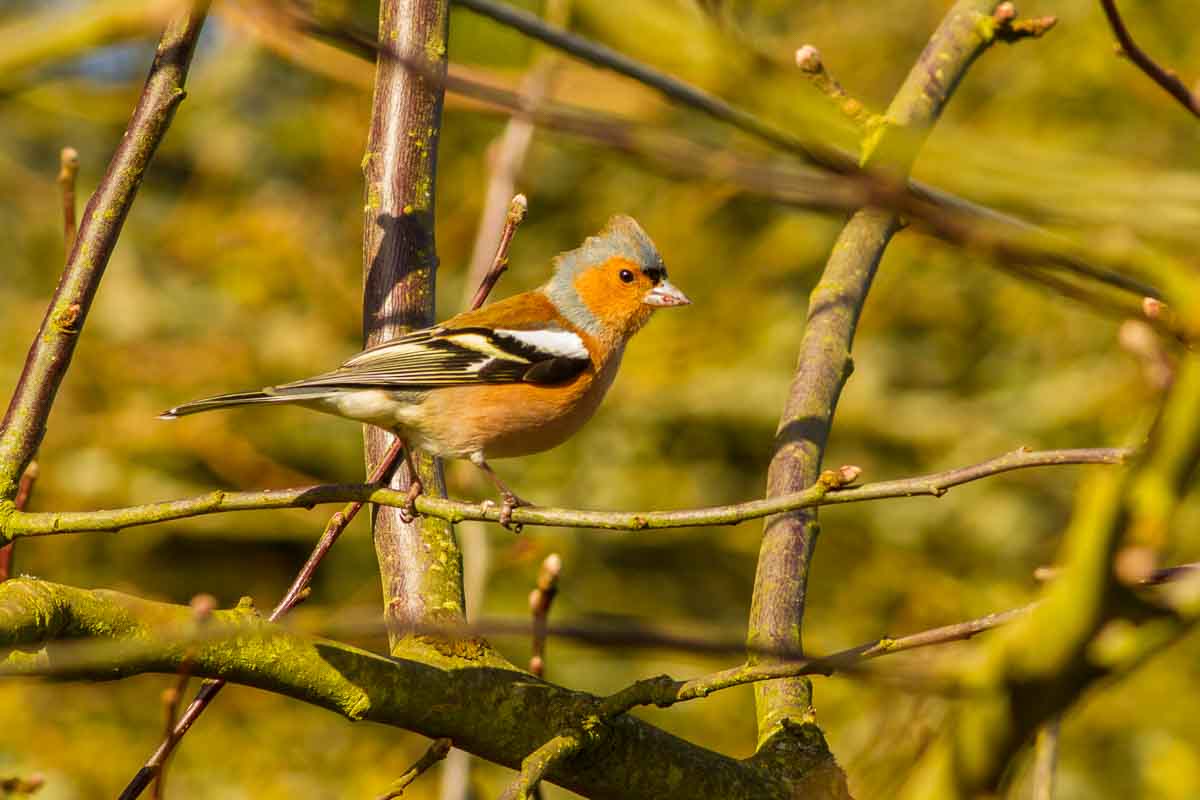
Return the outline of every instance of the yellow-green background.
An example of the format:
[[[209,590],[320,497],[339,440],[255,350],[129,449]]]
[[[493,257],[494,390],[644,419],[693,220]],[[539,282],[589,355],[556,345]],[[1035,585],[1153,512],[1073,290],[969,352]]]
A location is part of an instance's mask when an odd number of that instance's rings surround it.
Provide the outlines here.
[[[159,423],[154,414],[182,400],[304,376],[333,366],[360,346],[361,161],[370,107],[370,89],[321,76],[266,49],[219,4],[195,60],[186,98],[139,194],[49,423],[32,509],[88,509],[234,489],[360,480],[359,427],[297,409],[243,410]],[[608,149],[547,130],[537,134],[517,186],[531,199],[499,297],[545,280],[549,259],[621,212],[638,218],[695,305],[659,315],[629,348],[621,376],[595,421],[554,452],[496,465],[522,495],[545,504],[607,509],[678,508],[758,497],[795,357],[807,299],[841,219],[784,208],[713,182],[665,176]],[[968,464],[1022,445],[1040,448],[1135,444],[1157,398],[1135,359],[1118,346],[1117,321],[990,268],[979,257],[906,231],[888,248],[858,334],[855,372],[842,397],[826,463],[857,463],[872,480]],[[1155,246],[1186,259],[1200,248],[1200,124],[1115,54],[1097,1],[1040,2],[1019,9],[1061,18],[1045,40],[992,48],[970,71],[916,168],[920,178],[1058,226],[1096,244]],[[1008,474],[946,495],[827,509],[812,576],[805,645],[818,653],[1016,606],[1034,595],[1033,569],[1053,558],[1083,466]],[[722,25],[687,0],[573,0],[571,26],[798,130],[823,100],[787,65],[797,45],[815,43],[844,87],[873,108],[882,108],[949,4],[937,0],[719,3]],[[152,37],[131,45],[77,48],[55,61],[0,76],[0,387],[8,394],[64,259],[55,171],[61,146],[79,149],[81,209],[118,141],[149,62]],[[745,629],[761,524],[631,535],[529,528],[521,538],[491,527],[485,614],[521,616],[541,558],[558,551],[565,564],[554,620],[622,617],[736,638]],[[229,687],[188,737],[170,767],[169,796],[181,798],[375,797],[423,751],[425,740],[399,730],[358,723],[253,690]],[[226,606],[248,593],[264,608],[278,597],[323,525],[325,510],[226,515],[121,532],[21,541],[17,570],[84,587],[109,587],[176,602],[210,591]],[[1060,798],[1200,797],[1200,642],[1192,635],[1124,681],[1092,692],[1063,722]],[[160,738],[164,676],[104,684],[0,684],[0,776],[43,772],[45,799],[113,797]],[[838,676],[816,681],[817,713],[858,797],[887,797],[945,714],[944,698]],[[488,148],[505,121],[450,100],[445,116],[438,171],[439,317],[461,309],[465,274],[488,174]],[[758,146],[627,81],[569,62],[561,71],[559,96],[738,149]],[[547,677],[572,687],[603,693],[650,674],[696,675],[734,662],[671,652],[604,650],[551,642]],[[372,618],[381,594],[368,530],[357,522],[322,567],[303,615],[315,627]],[[752,691],[740,688],[664,711],[637,712],[680,735],[740,757],[750,754],[755,736]],[[453,13],[450,58],[514,83],[538,53],[523,39],[461,9]],[[1187,75],[1200,75],[1200,41],[1190,0],[1123,3],[1143,44]],[[0,11],[0,27],[55,8],[62,18],[102,12],[102,4],[7,2]],[[1200,558],[1194,501],[1180,517],[1170,561]],[[469,465],[449,467],[452,495],[483,498],[489,491]],[[485,764],[474,775],[482,797],[496,797],[508,771]],[[405,796],[436,798],[438,772],[423,777]],[[498,642],[518,664],[529,657],[525,640]],[[367,25],[375,12],[364,4],[352,12]]]

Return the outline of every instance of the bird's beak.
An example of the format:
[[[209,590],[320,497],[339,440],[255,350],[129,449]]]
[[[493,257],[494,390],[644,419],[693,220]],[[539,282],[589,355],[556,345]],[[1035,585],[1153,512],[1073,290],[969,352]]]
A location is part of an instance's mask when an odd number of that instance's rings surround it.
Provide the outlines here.
[[[652,289],[643,299],[643,303],[657,307],[667,307],[688,305],[691,301],[676,287],[667,280],[663,280]]]

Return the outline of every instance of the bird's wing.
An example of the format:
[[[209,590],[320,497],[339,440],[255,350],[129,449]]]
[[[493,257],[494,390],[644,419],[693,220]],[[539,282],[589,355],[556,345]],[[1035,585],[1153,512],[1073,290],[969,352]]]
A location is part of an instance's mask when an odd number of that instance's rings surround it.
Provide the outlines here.
[[[587,347],[579,335],[564,328],[551,324],[539,328],[517,329],[478,326],[456,327],[437,327],[414,332],[360,353],[332,372],[272,388],[271,393],[285,393],[322,388],[371,388],[422,389],[479,384],[515,383],[552,384],[567,381],[586,369],[591,362]]]

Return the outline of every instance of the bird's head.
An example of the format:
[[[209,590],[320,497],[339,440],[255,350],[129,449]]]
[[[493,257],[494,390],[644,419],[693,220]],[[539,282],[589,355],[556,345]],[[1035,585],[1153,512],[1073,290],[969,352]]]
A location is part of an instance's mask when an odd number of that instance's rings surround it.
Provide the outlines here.
[[[668,280],[665,264],[653,243],[637,222],[627,216],[614,216],[598,234],[587,238],[580,247],[559,255],[554,261],[555,273],[544,289],[563,315],[574,324],[594,335],[627,338],[641,328],[657,308],[687,305],[690,300]]]

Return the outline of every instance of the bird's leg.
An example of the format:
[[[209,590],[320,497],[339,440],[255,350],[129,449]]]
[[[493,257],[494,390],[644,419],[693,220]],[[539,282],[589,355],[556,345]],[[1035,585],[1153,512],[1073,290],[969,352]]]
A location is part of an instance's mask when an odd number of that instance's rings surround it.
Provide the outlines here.
[[[399,513],[402,521],[406,524],[411,524],[417,515],[415,500],[423,491],[423,486],[418,474],[413,457],[412,449],[408,442],[403,442],[405,460],[410,478],[410,484],[407,491],[404,505],[399,508]]]
[[[500,478],[485,460],[482,453],[471,454],[470,460],[487,474],[494,484],[502,497],[502,503],[499,521],[500,525],[515,532],[519,532],[520,526],[513,527],[511,519],[513,510],[517,507],[531,505],[531,504],[517,496]]]

